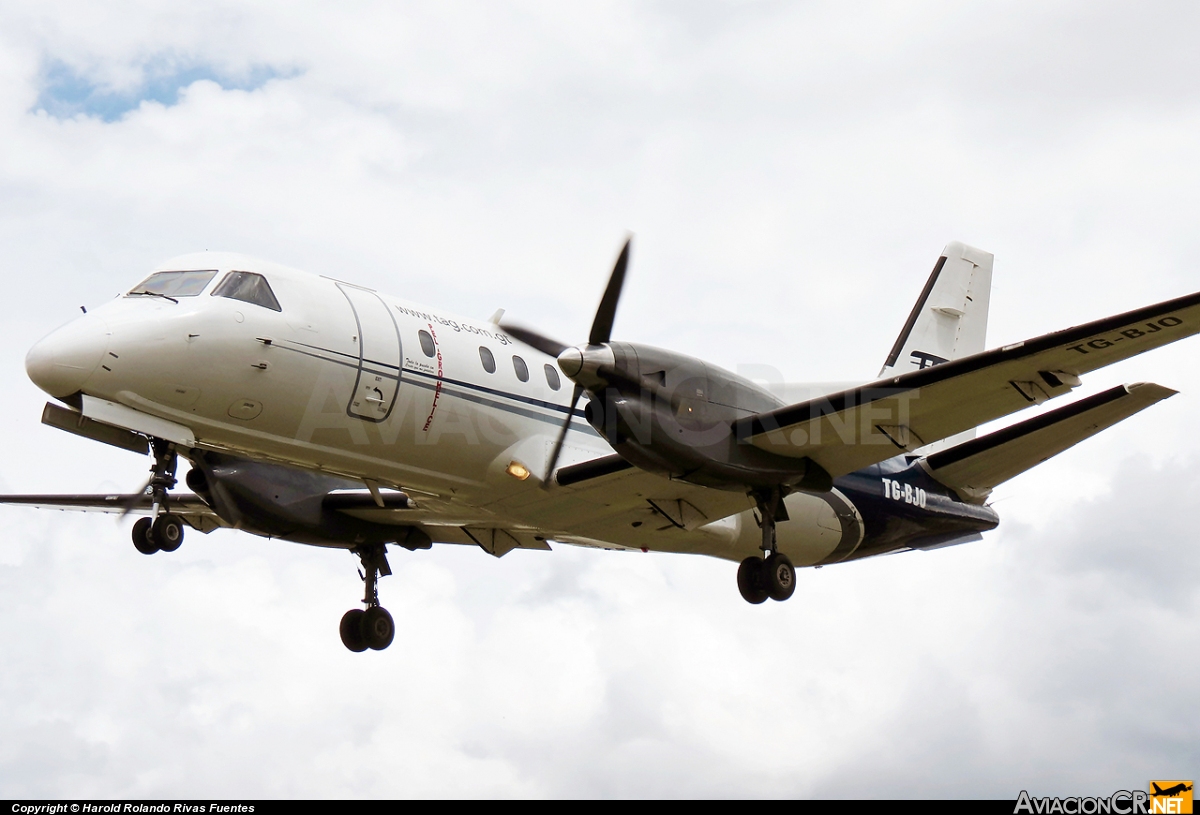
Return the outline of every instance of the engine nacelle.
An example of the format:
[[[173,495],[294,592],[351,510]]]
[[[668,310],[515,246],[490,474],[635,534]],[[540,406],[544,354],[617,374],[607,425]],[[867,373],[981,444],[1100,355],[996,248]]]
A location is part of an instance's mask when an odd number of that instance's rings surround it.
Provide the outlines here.
[[[415,526],[378,523],[354,517],[341,510],[356,508],[346,504],[347,500],[365,499],[364,503],[374,508],[374,498],[345,492],[362,493],[364,484],[355,480],[326,475],[287,465],[251,461],[227,455],[207,452],[193,457],[194,469],[187,474],[186,482],[226,523],[261,535],[317,545],[354,547],[362,544],[395,543],[409,549],[430,548],[432,543],[428,535]],[[402,496],[388,505],[390,509],[404,509],[408,498]]]
[[[736,419],[782,406],[781,401],[749,380],[691,357],[647,346],[612,342],[615,372],[602,390],[592,390],[584,416],[624,459],[641,468],[700,485],[725,489],[786,485],[819,493],[828,490],[832,483],[827,473],[808,459],[779,456],[737,440],[731,427]]]
[[[786,555],[797,566],[811,566],[840,561],[854,552],[863,539],[864,527],[862,518],[856,507],[836,489],[820,495],[801,492],[789,494],[784,500],[789,520],[779,520],[776,527],[776,550]],[[738,550],[745,556],[758,553],[761,540],[761,531],[751,511],[742,516],[737,542]]]

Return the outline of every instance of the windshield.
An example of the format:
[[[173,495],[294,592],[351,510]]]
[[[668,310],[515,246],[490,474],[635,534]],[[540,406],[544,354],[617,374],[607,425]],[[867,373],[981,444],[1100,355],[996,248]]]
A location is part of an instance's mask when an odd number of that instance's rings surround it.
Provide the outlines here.
[[[212,296],[234,299],[261,306],[279,312],[281,308],[265,277],[256,273],[237,271],[231,271],[213,291]]]
[[[162,295],[169,297],[187,297],[199,295],[216,274],[216,270],[206,270],[202,271],[169,271],[157,272],[129,291],[129,295],[146,294]]]

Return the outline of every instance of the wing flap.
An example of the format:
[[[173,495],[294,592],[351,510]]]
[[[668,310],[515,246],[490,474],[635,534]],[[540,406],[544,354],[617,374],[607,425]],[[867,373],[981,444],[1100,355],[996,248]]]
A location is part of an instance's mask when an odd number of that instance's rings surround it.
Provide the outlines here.
[[[1139,383],[1116,387],[1066,406],[926,457],[921,463],[932,477],[954,490],[965,500],[979,503],[986,499],[993,488],[1148,407],[1176,394],[1174,390],[1152,383]]]
[[[1066,393],[1078,384],[1083,374],[1200,332],[1200,293],[1194,294],[827,396],[739,420],[734,426],[738,439],[779,455],[810,458],[835,477],[970,429]]]

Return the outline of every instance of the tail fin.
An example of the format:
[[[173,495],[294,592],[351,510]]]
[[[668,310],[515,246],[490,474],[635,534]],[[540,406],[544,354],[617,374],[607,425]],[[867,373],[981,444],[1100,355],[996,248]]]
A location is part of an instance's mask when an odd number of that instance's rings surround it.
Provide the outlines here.
[[[985,347],[993,261],[993,255],[957,242],[952,242],[946,246],[880,372],[880,378],[905,373],[984,351]]]

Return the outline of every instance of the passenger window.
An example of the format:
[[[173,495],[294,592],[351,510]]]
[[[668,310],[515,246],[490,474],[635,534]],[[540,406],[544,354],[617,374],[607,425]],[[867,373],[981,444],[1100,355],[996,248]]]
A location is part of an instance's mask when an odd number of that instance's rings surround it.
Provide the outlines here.
[[[491,351],[487,348],[483,346],[479,346],[479,353],[482,364],[486,372],[490,374],[495,373],[496,369],[496,365],[494,357]]]
[[[428,357],[434,357],[436,352],[435,344],[431,335],[426,330],[420,330],[418,334],[421,348],[424,354]]]
[[[528,368],[524,360],[520,357],[514,355],[512,359],[517,378],[522,382],[527,382],[529,378],[529,373]]]
[[[217,270],[206,270],[204,271],[167,271],[155,273],[134,288],[130,290],[127,296],[144,295],[148,294],[175,297],[198,296],[216,274]]]
[[[553,365],[545,364],[544,369],[547,383],[552,390],[557,391],[561,388],[561,383],[558,371]]]
[[[279,312],[281,308],[266,279],[261,274],[237,271],[231,271],[222,281],[213,292],[212,296],[225,297],[261,306]]]

